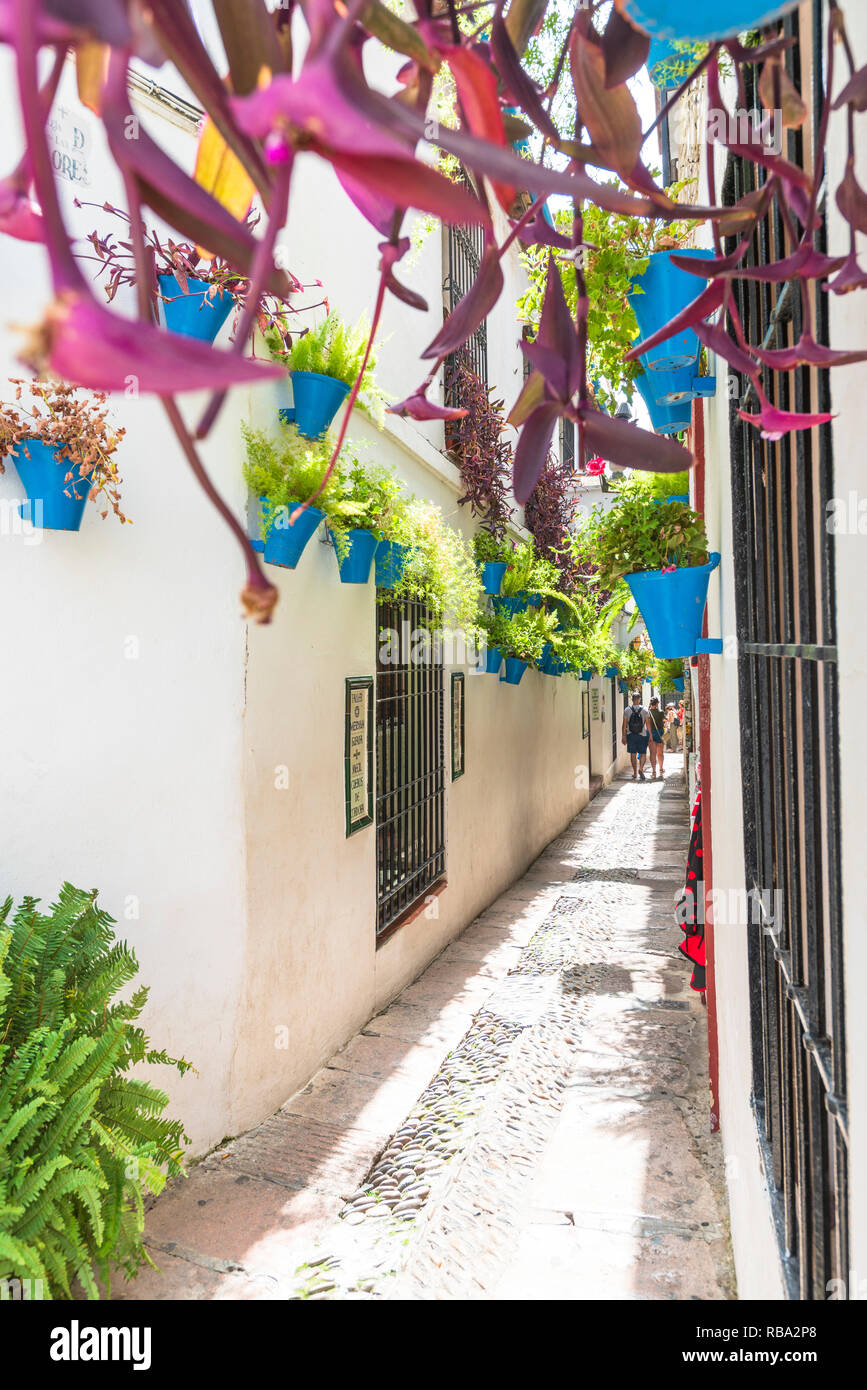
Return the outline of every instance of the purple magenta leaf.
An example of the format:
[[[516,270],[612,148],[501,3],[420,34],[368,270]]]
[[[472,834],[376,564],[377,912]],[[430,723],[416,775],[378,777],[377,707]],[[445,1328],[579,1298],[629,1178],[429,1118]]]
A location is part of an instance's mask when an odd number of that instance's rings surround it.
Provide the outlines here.
[[[796,345],[781,349],[764,349],[757,347],[750,349],[763,365],[778,371],[790,371],[803,366],[814,366],[820,368],[831,368],[859,363],[867,360],[867,350],[852,350],[834,349],[817,344],[812,335],[805,332]]]
[[[559,402],[545,402],[532,411],[522,428],[515,450],[514,459],[514,480],[513,489],[516,500],[522,506],[527,503],[544,469],[557,422],[563,412]]]
[[[559,133],[543,104],[539,89],[526,72],[516,53],[500,13],[494,17],[491,27],[491,48],[498,72],[512,104],[521,107],[542,134],[550,139],[559,140]]]
[[[648,338],[631,349],[625,356],[625,361],[633,361],[677,333],[694,326],[711,315],[722,306],[726,292],[723,281],[718,279],[712,282],[687,306],[666,325]]]
[[[0,181],[0,231],[19,240],[35,242],[44,242],[45,230],[40,207],[30,195],[22,189],[19,179],[12,177]]]
[[[762,397],[760,414],[751,413],[744,410],[738,410],[739,417],[760,429],[762,438],[772,442],[777,442],[790,432],[813,427],[828,423],[835,417],[830,413],[819,413],[811,414],[792,412],[779,409]]]
[[[636,74],[647,61],[650,48],[650,36],[636,27],[618,10],[613,8],[603,35],[602,46],[605,63],[605,85],[609,88],[623,83]]]
[[[860,113],[867,110],[867,65],[857,70],[843,88],[833,104],[832,109],[837,110],[847,104],[851,104],[854,110]]]
[[[856,252],[854,248],[844,262],[838,274],[831,280],[825,283],[824,288],[838,295],[850,293],[867,287],[867,272],[862,271],[858,263]]]
[[[479,326],[496,303],[503,288],[504,280],[498,249],[495,243],[489,242],[482,256],[479,270],[474,281],[467,292],[449,314],[441,330],[421,354],[422,359],[435,359],[456,351]]]
[[[726,361],[738,372],[751,377],[755,376],[757,369],[755,363],[745,350],[738,345],[722,326],[701,322],[694,326],[694,330],[701,343]]]
[[[138,392],[168,395],[191,390],[217,389],[241,382],[252,383],[282,377],[286,370],[279,364],[267,364],[217,350],[197,340],[165,332],[148,323],[123,319],[97,303],[85,292],[68,291],[57,296],[34,335],[33,344],[22,358],[37,371],[47,363],[51,370],[68,381],[91,390],[128,391],[132,382]]]
[[[867,233],[867,195],[856,179],[854,168],[854,158],[851,154],[847,160],[844,177],[836,192],[836,200],[839,210],[852,227],[863,233]]]
[[[606,87],[606,62],[601,46],[576,27],[573,31],[570,46],[571,74],[580,117],[604,166],[618,172],[624,180],[629,180],[639,161],[644,137],[637,107],[628,87],[623,83],[610,87]]]
[[[448,407],[431,402],[427,398],[426,392],[429,387],[429,381],[402,401],[387,407],[388,413],[421,421],[442,420],[457,420],[467,416],[466,408]]]
[[[648,432],[625,420],[608,415],[588,407],[579,409],[579,419],[585,442],[592,452],[618,466],[654,472],[680,472],[692,467],[694,460],[692,454],[670,437]]]

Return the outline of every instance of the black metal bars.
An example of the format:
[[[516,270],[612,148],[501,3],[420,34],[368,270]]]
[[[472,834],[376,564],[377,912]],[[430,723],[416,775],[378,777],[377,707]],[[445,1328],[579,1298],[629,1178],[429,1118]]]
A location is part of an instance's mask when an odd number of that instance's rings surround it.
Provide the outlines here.
[[[423,639],[434,632],[430,614],[423,604],[410,600],[389,599],[377,604],[376,757],[377,935],[381,935],[398,923],[445,873],[445,834],[443,720],[443,669],[431,642]]]
[[[736,590],[746,873],[750,904],[748,938],[754,1068],[754,1102],[788,1297],[822,1300],[848,1286],[848,1136],[846,1106],[845,1025],[839,835],[838,720],[833,538],[826,527],[827,505],[833,494],[832,438],[829,425],[769,442],[739,418],[734,404],[731,425],[734,565]],[[797,288],[736,280],[737,305],[750,343],[786,347],[801,337],[803,308]],[[786,21],[786,31],[799,40],[786,56],[790,77],[812,98],[814,143],[822,101],[824,0],[814,0],[812,34],[800,33],[797,13]],[[826,412],[830,401],[829,374],[804,368],[789,374],[765,374],[764,388],[780,409]],[[748,262],[757,265],[790,251],[778,213],[766,218],[753,239]],[[736,159],[729,164],[724,195],[733,203],[754,188],[755,166]],[[827,343],[827,296],[815,295],[818,338]],[[789,156],[801,155],[802,132],[789,132]],[[755,89],[747,91],[748,102],[759,103]],[[824,226],[815,244],[825,250]]]

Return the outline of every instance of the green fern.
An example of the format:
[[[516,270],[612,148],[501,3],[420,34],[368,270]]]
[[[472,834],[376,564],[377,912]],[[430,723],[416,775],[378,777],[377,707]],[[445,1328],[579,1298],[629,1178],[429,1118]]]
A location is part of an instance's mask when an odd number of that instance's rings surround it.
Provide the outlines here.
[[[180,1121],[163,1118],[169,1098],[143,1078],[126,1075],[131,1067],[146,1060],[173,1066],[183,1074],[190,1064],[153,1049],[137,1022],[149,993],[141,986],[123,1001],[114,997],[138,974],[137,960],[128,945],[115,939],[112,919],[96,905],[95,895],[64,884],[48,914],[39,913],[37,899],[25,898],[14,912],[11,898],[0,906],[0,1279],[41,1280],[44,1294],[53,1298],[100,1297],[100,1283],[110,1291],[113,1270],[131,1278],[148,1258],[142,1245],[145,1191],[158,1193],[168,1177],[179,1173],[186,1138]]]

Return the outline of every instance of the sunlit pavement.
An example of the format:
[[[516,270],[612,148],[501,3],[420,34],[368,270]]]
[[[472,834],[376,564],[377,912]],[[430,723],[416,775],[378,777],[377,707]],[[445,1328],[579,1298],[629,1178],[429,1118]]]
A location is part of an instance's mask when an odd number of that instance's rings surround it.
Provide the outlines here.
[[[634,784],[628,776],[605,788],[515,884],[268,1122],[210,1155],[155,1203],[148,1217],[148,1249],[162,1272],[148,1271],[115,1297],[179,1299],[384,1298],[423,1299],[726,1299],[734,1296],[718,1136],[709,1135],[705,1010],[689,986],[690,968],[679,954],[671,901],[683,878],[689,824],[680,755],[666,754],[666,780]]]

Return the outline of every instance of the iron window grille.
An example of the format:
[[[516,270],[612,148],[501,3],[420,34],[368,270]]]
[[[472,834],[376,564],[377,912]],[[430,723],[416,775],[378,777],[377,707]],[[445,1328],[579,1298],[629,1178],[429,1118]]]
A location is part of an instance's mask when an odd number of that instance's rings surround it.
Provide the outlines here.
[[[737,417],[735,401],[731,419],[733,519],[747,891],[750,896],[748,943],[754,1071],[753,1098],[788,1297],[803,1300],[827,1299],[831,1279],[848,1289],[848,1142],[841,886],[839,852],[838,700],[833,537],[825,530],[826,504],[833,495],[832,437],[829,425],[771,443]],[[802,330],[800,296],[793,287],[735,280],[737,304],[750,342],[776,348],[798,340]],[[802,41],[785,54],[789,74],[797,84],[812,72],[813,141],[817,139],[823,69],[824,0],[815,0],[812,36],[800,33],[797,12],[786,21],[786,33]],[[764,385],[776,406],[795,411],[829,411],[829,372],[800,369],[792,374],[766,375]],[[758,227],[750,251],[751,264],[764,263],[782,252],[784,229],[777,213]],[[729,162],[724,195],[732,203],[754,188],[755,168],[737,159]],[[816,294],[818,340],[828,342],[827,295]],[[789,133],[789,157],[800,155],[803,133]],[[824,224],[816,248],[827,250]],[[746,104],[759,102],[753,89]]]
[[[560,426],[560,456],[562,469],[567,472],[573,472],[575,464],[575,425],[574,421],[561,417]]]
[[[434,632],[431,614],[424,604],[414,600],[393,599],[378,603],[376,690],[376,775],[377,937],[395,927],[445,874],[445,830],[444,697],[441,653],[435,651],[431,640],[425,653],[414,634]],[[383,634],[391,634],[391,641],[383,640]]]
[[[484,249],[484,232],[477,226],[449,226],[447,230],[445,278],[443,286],[445,302],[450,313],[474,283],[479,270]],[[464,365],[470,368],[484,385],[488,383],[487,324],[484,320],[461,347],[461,358]],[[461,408],[466,404],[460,397],[459,381],[454,370],[455,354],[449,354],[444,365],[444,401],[447,407]],[[466,186],[471,187],[469,177],[462,170],[460,179]],[[451,447],[446,429],[447,447]]]

